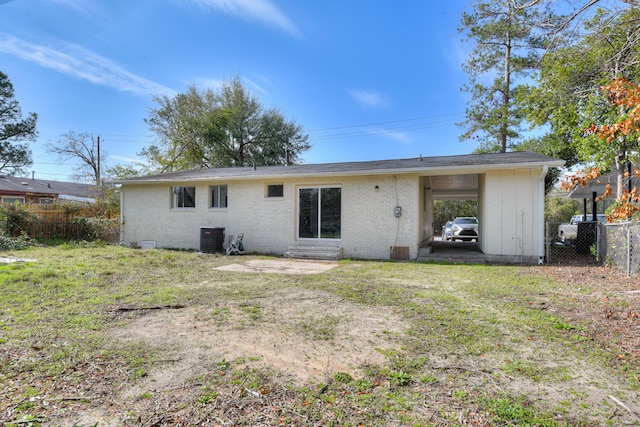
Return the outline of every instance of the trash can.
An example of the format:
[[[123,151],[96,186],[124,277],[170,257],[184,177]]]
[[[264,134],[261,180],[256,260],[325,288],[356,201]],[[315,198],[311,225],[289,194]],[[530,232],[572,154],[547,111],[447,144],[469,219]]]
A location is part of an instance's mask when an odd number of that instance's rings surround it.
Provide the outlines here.
[[[200,252],[207,253],[211,253],[224,252],[223,244],[224,242],[224,234],[225,228],[215,227],[217,228],[205,227],[200,227]]]
[[[588,254],[591,252],[591,248],[596,242],[596,228],[598,223],[594,221],[585,221],[577,224],[577,234],[575,244],[576,249],[576,253],[581,254]]]

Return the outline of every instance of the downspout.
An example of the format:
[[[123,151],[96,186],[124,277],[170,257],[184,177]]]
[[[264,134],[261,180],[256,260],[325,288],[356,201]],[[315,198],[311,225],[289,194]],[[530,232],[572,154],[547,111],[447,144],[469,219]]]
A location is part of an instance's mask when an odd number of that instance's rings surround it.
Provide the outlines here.
[[[122,185],[120,188],[120,220],[119,218],[120,226],[120,244],[124,246],[124,188]]]
[[[545,178],[548,172],[548,166],[544,165],[539,179],[538,188],[538,234],[538,265],[544,265],[544,232],[545,228],[544,217],[544,199],[545,195],[544,188],[544,184]]]

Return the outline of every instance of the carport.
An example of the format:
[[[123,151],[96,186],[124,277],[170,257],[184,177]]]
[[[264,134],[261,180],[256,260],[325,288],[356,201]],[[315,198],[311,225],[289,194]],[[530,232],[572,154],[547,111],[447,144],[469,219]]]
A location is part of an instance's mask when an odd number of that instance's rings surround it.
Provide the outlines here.
[[[420,178],[420,184],[424,191],[424,207],[421,212],[422,233],[420,243],[419,259],[434,259],[446,249],[449,254],[455,253],[461,257],[466,251],[469,257],[477,259],[480,253],[486,262],[509,263],[542,264],[544,260],[544,204],[545,200],[544,183],[549,167],[558,167],[563,165],[562,161],[531,153],[512,152],[497,156],[481,155],[464,158],[470,162],[446,165],[424,171]],[[434,220],[434,204],[435,200],[476,200],[478,204],[479,242],[464,242],[460,245],[446,245],[435,239]]]
[[[440,200],[473,200],[478,201],[479,174],[439,175],[433,175],[423,178],[424,185],[431,197],[430,203]],[[467,260],[475,262],[482,262],[484,258],[479,242],[447,242],[435,240],[435,236],[420,250],[420,259],[463,261]],[[479,234],[482,241],[482,219],[479,214],[481,210],[479,205],[478,210]],[[431,217],[425,219],[433,224],[433,209],[430,209]]]

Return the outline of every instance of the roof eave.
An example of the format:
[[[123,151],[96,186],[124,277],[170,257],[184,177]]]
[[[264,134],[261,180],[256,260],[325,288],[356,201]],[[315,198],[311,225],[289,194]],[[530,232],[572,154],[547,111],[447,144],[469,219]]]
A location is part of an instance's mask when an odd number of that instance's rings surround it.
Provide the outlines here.
[[[186,177],[182,178],[170,177],[165,178],[155,177],[150,179],[128,180],[114,180],[109,182],[116,184],[125,185],[146,184],[155,184],[175,182],[200,182],[225,180],[230,181],[253,180],[271,180],[297,178],[330,177],[360,176],[373,175],[405,175],[409,174],[430,175],[439,175],[461,173],[468,174],[483,173],[490,170],[512,169],[541,168],[546,166],[551,167],[564,167],[565,161],[552,161],[550,162],[530,162],[499,164],[469,165],[459,165],[443,167],[425,167],[372,169],[341,171],[307,172],[288,173],[254,174],[230,176],[213,175],[202,177]]]

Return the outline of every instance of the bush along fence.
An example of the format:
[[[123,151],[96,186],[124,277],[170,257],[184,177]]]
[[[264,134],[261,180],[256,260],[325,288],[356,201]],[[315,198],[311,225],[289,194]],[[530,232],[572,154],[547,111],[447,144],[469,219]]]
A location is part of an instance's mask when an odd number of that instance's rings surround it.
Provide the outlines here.
[[[99,204],[92,205],[80,203],[62,203],[47,205],[13,203],[13,204],[0,205],[0,234],[9,237],[21,237],[36,240],[52,239],[57,240],[85,240],[89,241],[98,240],[115,243],[119,241],[119,216],[113,212],[112,208]]]

